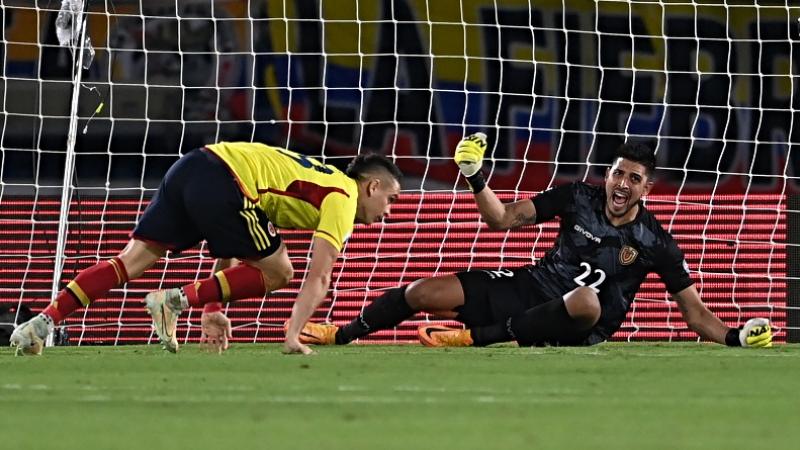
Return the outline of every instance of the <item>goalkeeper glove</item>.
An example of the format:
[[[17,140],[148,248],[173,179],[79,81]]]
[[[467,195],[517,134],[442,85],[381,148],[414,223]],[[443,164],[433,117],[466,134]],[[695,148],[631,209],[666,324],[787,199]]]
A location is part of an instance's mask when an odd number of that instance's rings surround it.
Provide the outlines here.
[[[764,318],[754,318],[747,321],[742,329],[739,333],[739,339],[742,346],[751,347],[772,347],[772,332],[769,320]]]
[[[487,136],[483,133],[478,132],[465,137],[461,140],[457,146],[454,159],[461,172],[466,178],[473,192],[477,194],[485,188],[485,179],[481,171],[482,159],[487,147]]]
[[[729,331],[726,339],[726,343],[731,346],[754,347],[772,347],[772,332],[769,320],[764,318],[754,318],[747,321],[741,330],[733,328]]]

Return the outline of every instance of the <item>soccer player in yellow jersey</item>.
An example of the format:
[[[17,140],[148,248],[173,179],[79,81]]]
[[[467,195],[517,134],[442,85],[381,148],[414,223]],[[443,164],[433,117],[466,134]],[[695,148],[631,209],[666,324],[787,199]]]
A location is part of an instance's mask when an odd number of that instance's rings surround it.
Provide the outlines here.
[[[175,332],[179,312],[191,306],[212,305],[204,310],[203,332],[219,332],[213,325],[221,314],[212,304],[262,296],[287,285],[293,276],[293,267],[276,228],[314,230],[312,256],[308,273],[294,305],[288,330],[284,346],[285,353],[311,353],[310,349],[299,341],[299,332],[328,292],[333,264],[356,223],[370,224],[382,220],[398,197],[402,173],[388,158],[376,154],[360,155],[354,158],[344,173],[336,168],[295,152],[258,143],[223,142],[190,151],[171,167],[131,235],[131,240],[119,255],[83,270],[42,313],[17,328],[10,339],[18,354],[41,353],[44,339],[57,323],[72,312],[142,274],[169,251],[179,252],[206,240],[211,255],[224,260],[234,258],[242,262],[216,272],[212,277],[181,287],[147,294],[145,304],[161,342],[167,350],[174,352],[179,348]]]

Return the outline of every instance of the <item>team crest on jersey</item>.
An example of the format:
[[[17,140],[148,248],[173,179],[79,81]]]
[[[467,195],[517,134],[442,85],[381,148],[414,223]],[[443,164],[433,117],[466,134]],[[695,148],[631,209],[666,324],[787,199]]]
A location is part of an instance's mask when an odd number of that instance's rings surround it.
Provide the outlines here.
[[[621,264],[626,266],[631,264],[635,261],[638,256],[638,251],[630,246],[626,245],[621,248],[619,255],[619,260]]]
[[[273,222],[268,222],[267,229],[268,232],[271,237],[275,237],[277,233],[273,224],[271,223]]]

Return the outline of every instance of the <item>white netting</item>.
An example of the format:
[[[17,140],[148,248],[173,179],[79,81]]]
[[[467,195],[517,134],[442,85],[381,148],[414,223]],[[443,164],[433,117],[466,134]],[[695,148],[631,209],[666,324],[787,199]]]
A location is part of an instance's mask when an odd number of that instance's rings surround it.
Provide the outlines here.
[[[86,39],[70,35],[72,48],[59,47],[55,24],[59,5],[14,1],[0,5],[5,25],[2,38],[2,162],[0,176],[0,305],[12,308],[11,322],[22,304],[38,312],[80,270],[119,252],[167,168],[185,151],[219,140],[257,140],[294,149],[342,167],[356,153],[374,151],[392,155],[408,176],[402,200],[384,226],[358,227],[336,267],[330,304],[318,316],[342,324],[382,291],[424,277],[473,268],[516,267],[543,255],[556,235],[555,223],[507,233],[490,232],[478,222],[476,210],[451,161],[454,145],[465,132],[484,131],[490,136],[489,184],[506,200],[523,198],[552,185],[578,179],[599,182],[613,151],[624,138],[651,140],[658,150],[659,182],[647,204],[679,240],[706,303],[732,326],[755,314],[768,316],[781,328],[780,339],[797,330],[797,237],[786,230],[800,220],[791,199],[800,192],[797,116],[798,7],[789,2],[717,1],[418,1],[406,0],[327,2],[301,1],[85,1]],[[72,343],[130,343],[153,339],[140,300],[148,290],[181,285],[209,275],[213,262],[202,247],[171,256],[143,276],[65,322]],[[238,341],[278,340],[308,260],[308,233],[284,232],[298,276],[290,287],[266,298],[241,301],[228,307]],[[695,339],[655,278],[649,278],[617,339]],[[401,327],[374,336],[378,340],[413,341],[416,323],[434,318],[421,316]],[[199,311],[192,311],[181,319],[181,336],[194,341],[199,335]],[[90,66],[77,73],[73,67],[89,43],[95,51]],[[70,176],[68,133],[75,126],[74,174]],[[78,115],[69,114],[72,99],[77,100]]]

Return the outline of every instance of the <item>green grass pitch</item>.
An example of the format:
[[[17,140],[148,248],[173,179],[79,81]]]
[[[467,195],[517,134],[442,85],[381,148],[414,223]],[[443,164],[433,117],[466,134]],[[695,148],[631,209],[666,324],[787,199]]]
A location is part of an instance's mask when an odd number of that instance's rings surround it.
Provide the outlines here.
[[[44,357],[12,357],[10,350],[0,354],[0,447],[7,449],[250,449],[476,449],[519,448],[708,449],[797,448],[800,442],[800,346],[783,345],[767,350],[733,349],[707,344],[664,344],[605,344],[589,348],[538,348],[429,349],[417,346],[357,346],[317,348],[318,354],[308,357],[281,355],[278,346],[237,344],[224,355],[205,354],[197,346],[187,346],[177,355],[167,354],[155,346],[47,348]]]

